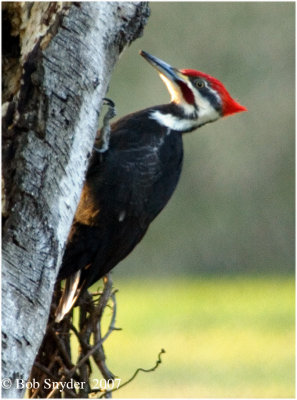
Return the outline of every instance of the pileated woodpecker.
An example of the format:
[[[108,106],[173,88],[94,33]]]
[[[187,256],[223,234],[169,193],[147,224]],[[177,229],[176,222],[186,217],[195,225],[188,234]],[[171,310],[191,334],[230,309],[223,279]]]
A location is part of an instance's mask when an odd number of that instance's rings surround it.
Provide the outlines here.
[[[179,70],[159,59],[141,50],[141,55],[156,69],[171,95],[171,103],[152,107],[123,117],[111,126],[111,134],[108,148],[104,153],[93,152],[79,204],[70,233],[58,278],[62,279],[67,278],[65,289],[56,313],[56,321],[60,321],[72,307],[82,292],[107,273],[130,253],[143,237],[150,224],[165,206],[175,190],[182,168],[183,154],[182,133],[189,132],[207,123],[212,122],[222,117],[247,110],[233,99],[220,81],[204,73],[189,69]]]

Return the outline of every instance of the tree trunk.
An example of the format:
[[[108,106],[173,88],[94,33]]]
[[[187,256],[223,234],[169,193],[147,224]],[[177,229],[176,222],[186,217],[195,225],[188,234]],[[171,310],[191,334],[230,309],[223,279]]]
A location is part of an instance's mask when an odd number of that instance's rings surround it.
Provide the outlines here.
[[[64,2],[34,3],[2,3],[3,15],[3,133],[3,166],[4,196],[2,304],[2,359],[3,397],[21,397],[25,392],[21,384],[17,385],[17,380],[27,380],[45,331],[56,277],[62,257],[65,243],[78,202],[89,158],[95,138],[102,101],[106,93],[113,68],[123,48],[140,36],[149,14],[147,2],[82,2],[78,3]]]

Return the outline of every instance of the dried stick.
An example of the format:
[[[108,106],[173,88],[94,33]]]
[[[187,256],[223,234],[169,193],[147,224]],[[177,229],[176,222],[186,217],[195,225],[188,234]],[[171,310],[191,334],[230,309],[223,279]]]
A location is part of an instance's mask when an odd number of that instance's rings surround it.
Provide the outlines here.
[[[149,368],[151,369],[138,368],[134,373],[131,378],[130,378],[118,387],[110,390],[105,391],[99,398],[107,397],[106,396],[107,394],[119,390],[133,381],[136,377],[140,371],[143,372],[147,373],[155,371],[162,362],[161,355],[165,353],[165,350],[163,349],[162,348],[158,355],[158,358],[154,366],[155,367]],[[93,389],[91,393],[93,394],[100,392],[102,392],[102,389]]]
[[[112,280],[107,276],[104,280],[104,288],[99,299],[97,304],[94,302],[89,294],[85,295],[84,302],[80,308],[80,314],[79,333],[75,326],[71,325],[70,328],[75,334],[79,341],[81,348],[79,358],[76,364],[69,369],[63,368],[64,372],[59,381],[60,384],[64,383],[67,379],[71,379],[77,370],[81,371],[79,375],[82,382],[86,382],[86,387],[81,388],[80,393],[80,397],[86,397],[91,391],[89,384],[89,378],[91,371],[89,361],[91,355],[98,366],[102,374],[105,379],[111,379],[115,376],[110,372],[105,363],[105,356],[102,344],[106,340],[113,330],[119,329],[114,327],[116,316],[116,302],[115,295],[116,291],[112,292]],[[110,297],[112,301],[112,309],[113,311],[110,323],[106,333],[102,338],[100,321],[104,311]],[[49,398],[53,398],[59,389],[60,385],[51,391],[47,397]],[[91,347],[89,343],[92,332],[94,334],[95,344]],[[88,311],[90,315],[86,315]]]

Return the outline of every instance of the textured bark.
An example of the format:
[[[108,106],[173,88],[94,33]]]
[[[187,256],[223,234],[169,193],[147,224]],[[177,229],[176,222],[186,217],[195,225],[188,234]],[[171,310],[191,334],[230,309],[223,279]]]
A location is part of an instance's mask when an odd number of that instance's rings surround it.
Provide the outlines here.
[[[55,281],[63,253],[65,243],[78,202],[88,161],[95,138],[102,101],[106,93],[112,70],[123,48],[140,36],[149,14],[147,4],[140,2],[108,2],[52,3],[3,3],[3,115],[3,164],[4,198],[2,304],[2,362],[2,378],[12,379],[12,387],[2,393],[2,397],[21,397],[25,391],[16,387],[16,379],[27,379],[45,331]]]

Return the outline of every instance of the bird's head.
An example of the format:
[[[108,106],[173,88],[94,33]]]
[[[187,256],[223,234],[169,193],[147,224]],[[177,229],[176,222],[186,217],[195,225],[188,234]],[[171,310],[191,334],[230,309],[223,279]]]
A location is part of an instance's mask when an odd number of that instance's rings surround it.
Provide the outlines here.
[[[158,111],[154,112],[153,117],[161,123],[169,128],[185,132],[190,131],[202,125],[216,120],[221,117],[230,115],[247,110],[244,106],[241,105],[232,98],[222,83],[215,78],[205,73],[190,69],[183,69],[179,70],[171,66],[165,62],[155,57],[144,51],[139,53],[155,68],[166,85],[171,97],[171,101],[176,107],[177,112],[174,114],[164,114]]]

